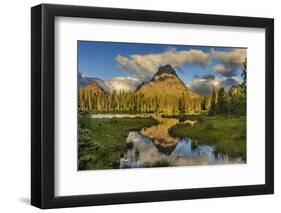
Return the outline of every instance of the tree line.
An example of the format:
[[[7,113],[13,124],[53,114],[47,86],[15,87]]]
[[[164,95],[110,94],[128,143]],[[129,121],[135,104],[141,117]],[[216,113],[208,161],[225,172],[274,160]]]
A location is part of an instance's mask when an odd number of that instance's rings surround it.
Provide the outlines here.
[[[89,88],[80,88],[79,93],[79,110],[84,111],[106,112],[113,111],[128,112],[151,113],[157,112],[161,113],[174,114],[181,112],[183,113],[194,112],[201,112],[202,97],[195,98],[191,98],[187,93],[183,93],[180,97],[169,95],[155,93],[154,95],[146,96],[141,93],[118,91],[120,92],[115,91],[108,93],[98,90],[92,90]]]
[[[226,92],[224,88],[220,88],[219,90],[213,89],[213,92],[211,98],[211,103],[209,113],[211,115],[219,114],[232,115],[246,115],[246,100],[247,86],[246,82],[247,74],[247,61],[246,58],[243,64],[243,70],[241,75],[242,79],[242,83],[239,85],[232,87],[229,92]]]
[[[245,59],[243,66],[243,70],[241,76],[243,80],[241,84],[233,87],[227,92],[224,88],[214,89],[212,95],[203,97],[200,96],[195,98],[191,96],[186,92],[179,96],[175,96],[164,94],[156,94],[147,96],[141,93],[120,91],[119,92],[115,91],[108,93],[102,90],[92,89],[89,87],[79,88],[79,110],[82,111],[105,112],[124,112],[147,113],[153,113],[155,112],[167,114],[192,113],[198,113],[205,112],[211,115],[219,114],[232,115],[246,115],[246,81],[247,63]]]

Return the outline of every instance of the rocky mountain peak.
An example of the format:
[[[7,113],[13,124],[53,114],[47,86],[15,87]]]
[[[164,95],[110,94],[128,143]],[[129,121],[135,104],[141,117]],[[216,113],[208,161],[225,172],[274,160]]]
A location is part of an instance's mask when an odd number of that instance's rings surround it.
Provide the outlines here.
[[[176,71],[174,70],[172,66],[168,64],[169,65],[160,66],[158,70],[153,77],[152,80],[158,80],[158,78],[162,76],[162,77],[167,76],[175,76],[177,77]]]
[[[160,66],[158,70],[150,81],[146,82],[142,84],[137,88],[136,93],[140,93],[144,95],[144,97],[154,97],[161,94],[165,94],[168,97],[180,97],[184,94],[188,95],[189,98],[195,98],[199,97],[198,95],[189,90],[181,79],[179,78],[174,69],[171,65],[163,65],[165,66]]]

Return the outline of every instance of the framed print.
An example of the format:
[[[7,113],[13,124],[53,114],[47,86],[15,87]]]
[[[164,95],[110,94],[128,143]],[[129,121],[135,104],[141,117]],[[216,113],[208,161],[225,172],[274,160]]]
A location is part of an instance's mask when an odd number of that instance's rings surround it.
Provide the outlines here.
[[[120,9],[43,4],[31,9],[32,106],[31,173],[31,204],[40,208],[52,208],[190,199],[248,195],[271,194],[274,190],[274,19],[262,18]]]

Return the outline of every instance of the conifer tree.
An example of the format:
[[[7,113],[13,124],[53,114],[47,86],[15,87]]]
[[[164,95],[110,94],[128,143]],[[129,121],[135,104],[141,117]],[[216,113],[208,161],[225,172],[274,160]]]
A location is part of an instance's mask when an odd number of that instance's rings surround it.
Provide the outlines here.
[[[216,91],[214,87],[213,90],[211,101],[211,105],[209,113],[210,115],[214,115],[216,112],[216,101],[217,97],[216,96]]]
[[[226,114],[227,112],[227,99],[226,94],[224,88],[220,88],[218,92],[216,112],[220,114]]]

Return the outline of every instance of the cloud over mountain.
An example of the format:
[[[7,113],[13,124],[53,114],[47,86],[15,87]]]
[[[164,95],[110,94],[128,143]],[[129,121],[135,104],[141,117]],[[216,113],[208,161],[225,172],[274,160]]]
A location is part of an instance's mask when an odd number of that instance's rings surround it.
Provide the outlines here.
[[[187,64],[191,65],[196,64],[200,66],[205,67],[209,64],[210,55],[200,50],[194,50],[178,51],[174,49],[169,49],[163,53],[155,54],[136,55],[132,55],[129,57],[125,57],[121,55],[117,55],[116,59],[121,69],[130,73],[143,80],[149,80],[155,73],[160,66],[167,64],[169,64],[175,68],[180,68]]]
[[[91,77],[84,74],[80,72],[78,72],[78,83],[79,87],[84,87],[91,84],[91,83],[96,82],[104,91],[109,92],[110,89],[109,88],[105,83],[105,81],[99,78]]]
[[[226,78],[222,78],[220,79],[212,78],[203,78],[192,80],[189,86],[190,89],[195,92],[203,96],[207,96],[212,94],[213,88],[217,89],[222,87],[226,89],[227,91],[231,87],[240,83],[241,83],[241,80],[235,77],[230,77]]]
[[[215,49],[211,48],[207,49],[199,49],[177,50],[174,48],[167,48],[166,51],[157,53],[133,54],[128,56],[118,55],[114,58],[119,68],[127,73],[127,77],[117,76],[109,80],[105,80],[79,75],[79,85],[84,86],[94,81],[107,91],[119,90],[128,91],[133,91],[144,82],[150,81],[159,68],[164,65],[169,64],[178,71],[186,65],[197,65],[188,67],[187,68],[187,75],[193,75],[193,79],[188,78],[183,79],[190,89],[199,94],[204,95],[210,95],[214,87],[215,88],[223,87],[228,90],[231,86],[239,84],[241,80],[240,80],[238,71],[241,71],[243,63],[246,57],[247,49],[240,48],[230,49]]]
[[[214,66],[213,67],[213,71],[225,77],[231,77],[236,75],[237,69],[241,68],[242,64],[246,57],[246,49],[235,49],[231,51],[218,51],[212,50],[208,52],[205,52],[201,50],[194,50],[196,49],[178,51],[175,49],[171,48],[166,51],[161,53],[155,54],[146,54],[142,55],[138,54],[131,55],[127,57],[121,55],[117,55],[115,59],[121,69],[131,74],[140,79],[145,81],[150,79],[155,73],[158,68],[159,67],[166,64],[169,64],[175,68],[179,69],[186,65],[197,65],[203,67],[210,65]]]
[[[110,80],[106,80],[104,81],[107,86],[109,87],[110,91],[116,90],[119,91],[135,91],[136,87],[141,84],[141,82],[138,78],[130,77],[116,77]]]
[[[235,49],[235,50],[227,52],[225,51],[211,51],[211,55],[213,59],[218,60],[218,63],[213,66],[213,70],[223,76],[228,77],[235,76],[237,69],[241,68],[246,57],[246,49]]]

